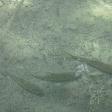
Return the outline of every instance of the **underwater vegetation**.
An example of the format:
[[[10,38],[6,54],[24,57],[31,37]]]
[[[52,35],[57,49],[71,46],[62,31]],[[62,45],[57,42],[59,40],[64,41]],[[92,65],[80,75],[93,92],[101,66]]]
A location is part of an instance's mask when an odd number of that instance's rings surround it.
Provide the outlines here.
[[[81,77],[81,75],[75,76],[77,75],[73,72],[69,72],[57,73],[47,72],[50,74],[43,76],[34,76],[33,74],[34,77],[41,80],[48,81],[55,83],[59,83],[70,82],[77,80]]]
[[[22,88],[28,92],[37,96],[41,96],[40,97],[44,96],[44,91],[38,86],[24,79],[11,74],[7,73],[7,75],[8,76],[13,80]],[[2,75],[6,76],[6,75],[2,74]]]
[[[112,65],[104,63],[98,60],[93,60],[83,57],[76,56],[71,54],[70,53],[65,51],[66,53],[67,54],[72,58],[85,63],[88,65],[89,65],[97,69],[102,72],[110,74],[112,74]]]

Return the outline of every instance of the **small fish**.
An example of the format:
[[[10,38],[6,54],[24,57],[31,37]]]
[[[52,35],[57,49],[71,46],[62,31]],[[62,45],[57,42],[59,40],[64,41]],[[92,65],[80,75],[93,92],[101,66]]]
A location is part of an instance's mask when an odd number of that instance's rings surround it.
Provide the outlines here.
[[[77,76],[76,77],[75,73],[71,72],[59,73],[54,73],[48,72],[48,75],[42,76],[36,76],[32,75],[36,78],[39,79],[46,81],[55,82],[53,83],[58,83],[71,82],[77,80],[81,77],[81,75]]]
[[[92,60],[87,58],[75,56],[65,51],[69,56],[72,56],[70,57],[79,61],[84,62],[88,65],[89,65],[97,69],[102,72],[110,74],[112,74],[112,65],[104,63],[98,60]]]
[[[38,86],[22,78],[16,76],[8,73],[8,75],[4,75],[4,74],[1,75],[8,76],[13,80],[21,87],[25,90],[30,93],[41,97],[44,96],[44,93],[42,89]]]

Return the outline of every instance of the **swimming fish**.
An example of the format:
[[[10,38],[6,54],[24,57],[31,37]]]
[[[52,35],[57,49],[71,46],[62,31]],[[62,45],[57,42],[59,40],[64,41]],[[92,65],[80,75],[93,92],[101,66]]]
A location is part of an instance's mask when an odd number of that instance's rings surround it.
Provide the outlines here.
[[[81,62],[85,62],[86,64],[91,66],[97,69],[102,72],[110,74],[112,74],[112,65],[104,63],[98,60],[93,60],[86,58],[73,55],[65,51],[70,57],[77,60]]]
[[[81,77],[81,75],[77,76],[74,74],[76,73],[70,72],[56,73],[48,72],[48,75],[42,76],[38,76],[34,75],[36,76],[33,75],[34,77],[41,80],[48,81],[55,83],[59,83],[70,82],[77,80]]]
[[[36,95],[41,97],[44,96],[44,91],[38,86],[22,78],[18,77],[16,75],[13,75],[8,73],[8,75],[7,76],[9,76],[12,80],[14,80],[18,85],[28,92],[32,94]],[[6,76],[5,74],[4,76]],[[3,74],[2,74],[3,75]]]

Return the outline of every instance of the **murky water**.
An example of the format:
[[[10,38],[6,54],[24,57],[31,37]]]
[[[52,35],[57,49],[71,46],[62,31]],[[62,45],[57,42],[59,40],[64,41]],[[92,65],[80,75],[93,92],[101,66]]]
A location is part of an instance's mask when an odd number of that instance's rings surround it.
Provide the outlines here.
[[[3,1],[0,1],[0,112],[112,112],[112,72],[111,67],[112,69],[112,4],[111,0],[7,0]]]

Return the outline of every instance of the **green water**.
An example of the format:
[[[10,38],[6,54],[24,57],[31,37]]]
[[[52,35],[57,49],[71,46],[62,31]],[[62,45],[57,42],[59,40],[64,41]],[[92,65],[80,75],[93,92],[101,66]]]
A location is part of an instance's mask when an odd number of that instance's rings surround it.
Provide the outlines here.
[[[90,66],[85,63],[76,60],[67,55],[64,51],[71,53],[73,55],[86,58],[92,60],[97,59],[99,63],[100,61],[109,65],[109,68],[112,64],[112,4],[111,0],[5,0],[1,0],[0,3],[0,112],[112,112],[112,74],[108,74],[111,68],[103,70],[102,66],[97,68],[100,68],[100,70],[91,66]]]

